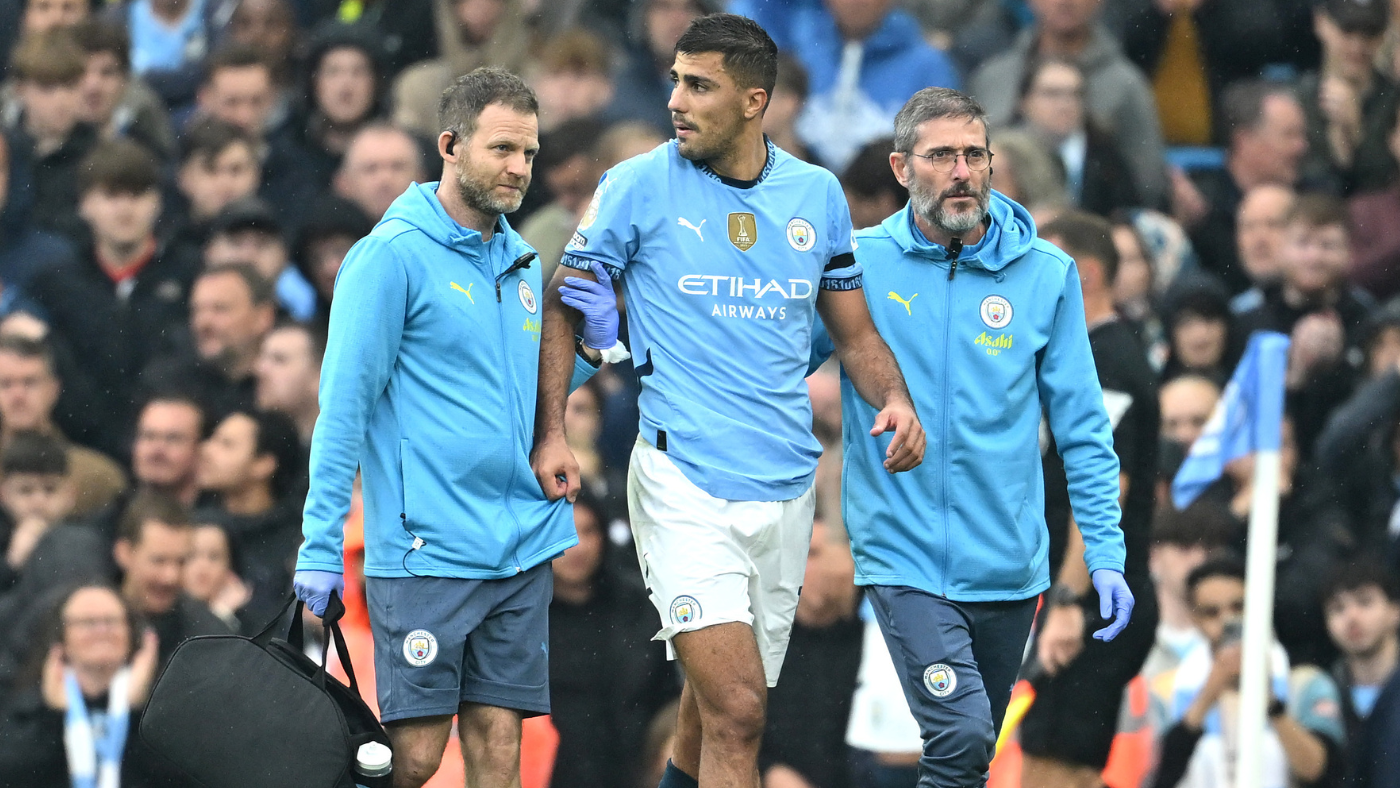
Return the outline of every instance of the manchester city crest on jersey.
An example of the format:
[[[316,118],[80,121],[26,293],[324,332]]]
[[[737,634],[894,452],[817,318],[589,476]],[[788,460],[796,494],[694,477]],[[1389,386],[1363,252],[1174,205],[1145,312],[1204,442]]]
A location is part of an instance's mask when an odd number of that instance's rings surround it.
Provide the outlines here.
[[[755,214],[748,212],[734,212],[728,214],[728,237],[732,244],[741,251],[746,252],[757,243],[757,231]]]
[[[412,630],[406,637],[403,646],[403,654],[407,662],[414,667],[423,667],[431,663],[437,655],[438,645],[435,636],[430,632],[424,629]]]
[[[1012,304],[1005,298],[998,295],[989,295],[981,301],[980,312],[981,319],[989,327],[995,329],[1004,328],[1011,321],[1013,314]]]
[[[787,226],[787,239],[792,248],[800,252],[810,251],[816,243],[816,236],[814,228],[807,220],[798,217],[790,220]]]
[[[701,606],[693,596],[682,595],[675,598],[670,607],[670,618],[674,624],[683,625],[698,620],[701,616]]]
[[[578,226],[577,230],[586,230],[593,225],[597,218],[601,199],[607,190],[609,183],[609,177],[605,174],[594,191],[592,198]],[[581,246],[585,244],[577,244]]]
[[[518,296],[523,307],[531,314],[536,314],[538,309],[536,297],[528,282],[521,280],[518,286]]]
[[[957,681],[956,674],[950,666],[940,663],[936,663],[929,666],[924,673],[923,680],[925,687],[930,694],[936,698],[943,698],[948,696],[956,689]]]

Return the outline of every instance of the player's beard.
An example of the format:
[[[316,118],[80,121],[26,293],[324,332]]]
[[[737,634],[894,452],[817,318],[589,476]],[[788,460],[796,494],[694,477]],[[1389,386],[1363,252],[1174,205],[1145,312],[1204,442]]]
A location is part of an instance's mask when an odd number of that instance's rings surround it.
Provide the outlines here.
[[[678,153],[687,160],[698,162],[704,162],[720,158],[733,148],[742,131],[742,120],[738,117],[732,123],[721,125],[720,121],[706,121],[703,127],[706,131],[701,133],[700,126],[689,117],[685,117],[685,121],[695,132],[688,141],[679,141],[678,146]]]
[[[470,160],[463,158],[456,163],[456,185],[459,196],[466,206],[486,216],[498,216],[511,213],[519,209],[530,181],[528,176],[518,183],[519,191],[514,193],[512,197],[503,198],[495,194],[494,187],[506,179],[505,175],[484,173],[471,166]]]
[[[989,179],[978,190],[967,183],[957,184],[938,194],[917,179],[911,169],[907,170],[911,203],[915,213],[929,223],[951,236],[961,236],[975,229],[985,218],[988,212],[991,188]],[[977,205],[973,210],[963,212],[952,212],[945,209],[946,200],[956,197],[974,197]]]

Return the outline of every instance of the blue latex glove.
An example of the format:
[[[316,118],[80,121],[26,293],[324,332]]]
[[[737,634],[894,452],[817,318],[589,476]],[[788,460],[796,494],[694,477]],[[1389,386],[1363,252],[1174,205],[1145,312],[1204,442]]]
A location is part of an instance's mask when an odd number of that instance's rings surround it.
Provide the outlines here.
[[[297,599],[303,601],[313,614],[320,618],[324,615],[332,592],[344,598],[344,580],[341,573],[316,570],[297,570],[294,576],[294,591]]]
[[[1110,625],[1092,634],[1095,639],[1106,642],[1111,641],[1128,626],[1135,603],[1135,599],[1122,573],[1114,570],[1101,569],[1092,572],[1092,583],[1099,596],[1101,618],[1108,619],[1112,616]]]
[[[593,262],[590,267],[596,278],[596,282],[581,277],[567,276],[560,292],[564,303],[582,313],[584,319],[582,334],[584,345],[597,350],[606,350],[615,346],[618,342],[619,316],[616,305],[616,299],[610,276],[601,264]]]

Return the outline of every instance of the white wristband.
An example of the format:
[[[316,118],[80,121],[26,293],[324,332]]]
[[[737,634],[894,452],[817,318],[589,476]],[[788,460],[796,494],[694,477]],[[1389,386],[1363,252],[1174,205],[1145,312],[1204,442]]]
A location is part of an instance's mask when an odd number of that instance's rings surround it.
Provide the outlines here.
[[[631,358],[630,353],[624,344],[619,341],[613,346],[606,349],[600,350],[601,356],[603,361],[609,363],[618,363]]]

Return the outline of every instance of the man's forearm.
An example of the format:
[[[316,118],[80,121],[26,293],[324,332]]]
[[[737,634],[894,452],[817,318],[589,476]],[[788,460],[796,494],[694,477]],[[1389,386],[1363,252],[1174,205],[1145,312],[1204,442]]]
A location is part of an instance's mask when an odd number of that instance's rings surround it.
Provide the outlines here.
[[[1284,748],[1290,771],[1296,777],[1305,782],[1315,782],[1322,776],[1327,767],[1327,750],[1316,734],[1289,717],[1283,716],[1276,719],[1273,724],[1275,732]]]
[[[841,363],[861,397],[876,409],[882,409],[891,402],[900,400],[912,402],[907,386],[892,351],[876,331],[871,330],[843,346],[838,345],[837,350]]]
[[[573,317],[577,316],[563,303],[557,284],[552,284],[547,288],[544,300],[541,333],[535,435],[536,442],[563,436],[565,406],[574,363],[575,350]]]

